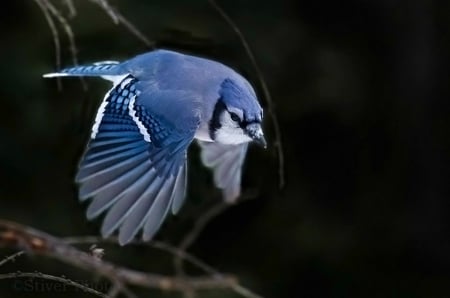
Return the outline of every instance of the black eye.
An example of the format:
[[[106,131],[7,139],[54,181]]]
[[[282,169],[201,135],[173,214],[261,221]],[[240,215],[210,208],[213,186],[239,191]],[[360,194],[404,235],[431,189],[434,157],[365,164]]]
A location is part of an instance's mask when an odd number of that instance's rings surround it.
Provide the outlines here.
[[[238,122],[240,121],[240,119],[238,115],[236,113],[230,112],[230,116],[233,121]]]

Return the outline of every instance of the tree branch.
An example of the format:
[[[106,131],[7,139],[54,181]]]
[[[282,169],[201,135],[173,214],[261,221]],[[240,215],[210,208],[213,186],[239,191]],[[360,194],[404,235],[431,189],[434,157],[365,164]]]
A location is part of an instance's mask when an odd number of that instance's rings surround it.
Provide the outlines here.
[[[180,250],[179,248],[164,242],[153,240],[149,242],[144,242],[135,240],[128,244],[131,245],[144,245],[167,252],[171,254],[175,257],[179,257],[185,260],[207,273],[211,275],[223,275],[216,270],[212,267],[194,256],[190,254],[185,251]],[[117,244],[118,242],[116,237],[102,238],[99,236],[82,236],[76,237],[67,237],[62,239],[68,244],[87,244],[104,243],[108,243]]]
[[[211,220],[216,217],[227,209],[231,205],[222,201],[209,208],[209,210],[202,214],[194,224],[193,228],[183,237],[178,247],[178,251],[185,251],[193,244],[200,234]],[[177,275],[184,275],[183,263],[183,259],[178,254],[174,259],[174,264]]]
[[[76,16],[77,12],[75,6],[73,2],[73,0],[63,0],[64,5],[66,6],[68,10],[68,14],[69,18],[74,18]]]
[[[61,68],[61,45],[60,40],[59,33],[53,19],[50,14],[48,8],[43,0],[34,0],[41,10],[46,20],[52,34],[53,41],[55,50],[55,60],[56,68],[59,69]],[[57,86],[60,91],[62,87],[60,78],[57,78]]]
[[[14,262],[16,258],[17,258],[22,255],[26,253],[24,251],[20,251],[18,252],[17,252],[4,258],[4,259],[0,261],[0,267],[9,262]]]
[[[197,239],[206,226],[215,218],[228,209],[232,205],[222,201],[213,206],[199,217],[192,228],[182,239],[177,248],[171,247],[176,252],[181,252],[184,254],[174,254],[174,259],[173,259],[175,270],[178,276],[185,276],[183,259],[189,261],[206,272],[221,279],[223,274],[213,268],[185,252]],[[253,298],[262,298],[262,297],[239,284],[238,282],[230,287],[234,292],[239,294],[244,297]],[[251,195],[242,196],[238,202],[241,203],[246,200],[255,198],[255,196],[250,194]],[[190,297],[192,293],[189,290],[184,297]]]
[[[150,242],[135,241],[129,244],[146,245],[153,248],[162,250],[172,254],[174,258],[179,258],[189,262],[194,265],[201,269],[206,273],[217,279],[227,279],[228,277],[207,264],[196,257],[179,248],[164,242],[154,240]],[[104,239],[100,237],[96,236],[82,236],[80,237],[72,237],[64,238],[64,242],[71,244],[86,244],[106,242],[116,244],[118,239],[112,238]],[[229,287],[235,292],[239,294],[244,297],[249,298],[262,298],[262,297],[254,293],[237,282]],[[209,220],[213,218],[212,216],[208,216]],[[215,206],[210,210],[216,210]],[[219,215],[217,212],[215,216]],[[205,213],[208,214],[209,212]],[[200,232],[199,230],[196,231]]]
[[[164,275],[148,273],[121,267],[109,262],[99,259],[68,244],[64,239],[60,239],[30,227],[16,223],[0,219],[0,246],[12,247],[25,250],[27,252],[55,259],[75,267],[98,274],[110,280],[115,286],[120,288],[124,285],[132,285],[141,287],[183,292],[187,289],[201,290],[208,289],[231,289],[245,297],[260,297],[239,285],[235,277],[228,275],[217,274],[210,276],[190,277],[186,276],[180,277],[173,277]]]

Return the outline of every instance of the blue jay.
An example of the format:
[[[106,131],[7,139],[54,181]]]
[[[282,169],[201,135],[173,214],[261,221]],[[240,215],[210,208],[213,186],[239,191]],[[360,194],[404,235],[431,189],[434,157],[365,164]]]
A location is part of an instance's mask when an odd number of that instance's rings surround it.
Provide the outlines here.
[[[263,112],[252,87],[247,80],[230,68],[215,61],[166,50],[155,50],[123,62],[107,61],[64,69],[56,73],[44,74],[45,78],[72,76],[98,76],[113,82],[113,87],[106,93],[96,115],[89,142],[79,165],[76,181],[79,186],[79,197],[81,201],[91,200],[87,210],[87,217],[90,221],[106,211],[101,229],[102,237],[108,237],[117,230],[119,243],[123,245],[131,241],[141,229],[144,242],[153,238],[169,211],[176,215],[182,205],[186,194],[187,164],[186,160],[187,148],[195,138],[201,148],[201,160],[207,167],[212,168],[215,185],[222,190],[224,199],[232,203],[240,194],[241,172],[249,141],[254,141],[265,147],[266,143],[261,126]]]

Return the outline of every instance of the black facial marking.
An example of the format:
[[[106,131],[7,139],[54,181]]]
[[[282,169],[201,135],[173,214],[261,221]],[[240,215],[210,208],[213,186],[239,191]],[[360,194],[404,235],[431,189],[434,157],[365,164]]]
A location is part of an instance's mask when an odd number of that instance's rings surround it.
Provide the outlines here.
[[[210,137],[213,141],[215,138],[215,134],[217,130],[221,127],[220,119],[220,115],[226,110],[226,107],[222,99],[223,98],[219,98],[214,108],[213,114],[211,119],[209,123],[209,131]]]
[[[244,120],[239,123],[239,124],[241,128],[245,130],[246,127],[251,124],[256,123],[260,124],[262,122],[258,120]]]

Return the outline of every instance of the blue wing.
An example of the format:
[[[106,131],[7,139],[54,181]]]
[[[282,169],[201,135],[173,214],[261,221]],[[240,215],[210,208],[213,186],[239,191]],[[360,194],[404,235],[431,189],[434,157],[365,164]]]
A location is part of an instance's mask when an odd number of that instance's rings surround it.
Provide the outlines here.
[[[230,145],[211,142],[197,141],[201,148],[201,159],[204,165],[212,169],[215,185],[222,190],[224,201],[234,203],[241,193],[241,184],[242,168],[249,143],[245,143],[236,145]]]
[[[87,218],[92,219],[106,211],[102,227],[102,234],[105,238],[119,229],[119,243],[124,244],[132,240],[142,228],[144,241],[150,240],[159,228],[170,209],[178,210],[184,200],[186,184],[186,150],[193,138],[198,122],[196,114],[187,108],[189,94],[176,92],[170,95],[170,91],[160,92],[156,90],[149,92],[143,89],[139,80],[131,75],[125,78],[107,93],[96,117],[90,141],[80,164],[76,180],[80,187],[80,200],[92,199],[87,211]],[[185,96],[178,108],[186,114],[184,117],[190,120],[183,126],[174,118],[154,109],[160,104],[155,102],[164,99],[172,103],[179,102],[178,96]]]

